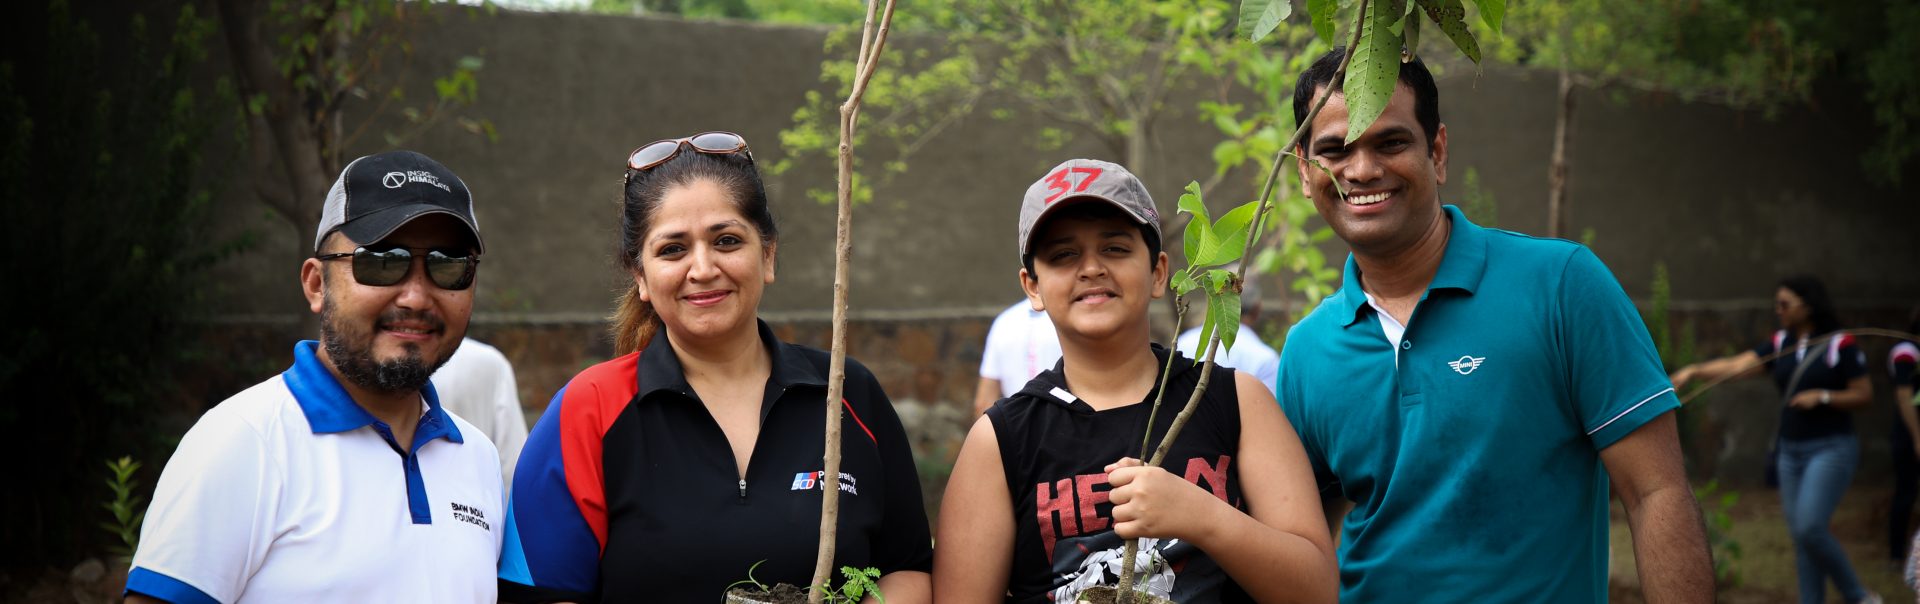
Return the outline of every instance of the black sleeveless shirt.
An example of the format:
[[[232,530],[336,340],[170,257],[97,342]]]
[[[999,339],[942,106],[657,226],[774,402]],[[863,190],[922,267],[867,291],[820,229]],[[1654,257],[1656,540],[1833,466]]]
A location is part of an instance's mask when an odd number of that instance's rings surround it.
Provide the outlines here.
[[[1105,465],[1137,454],[1157,390],[1135,404],[1099,412],[1072,394],[1063,374],[1064,361],[1030,381],[1020,392],[995,404],[987,413],[994,426],[1015,513],[1015,543],[1009,579],[1010,603],[1069,602],[1086,587],[1117,584],[1124,541],[1113,533]],[[1216,366],[1203,399],[1166,457],[1164,467],[1245,512],[1234,462],[1241,430],[1234,370]],[[1141,539],[1141,555],[1164,561],[1147,583],[1154,593],[1187,604],[1252,601],[1210,557],[1189,543],[1176,540]],[[1154,419],[1153,440],[1155,447],[1195,388],[1202,368],[1183,356],[1175,360],[1161,411]],[[1164,367],[1169,351],[1154,344],[1158,367]]]

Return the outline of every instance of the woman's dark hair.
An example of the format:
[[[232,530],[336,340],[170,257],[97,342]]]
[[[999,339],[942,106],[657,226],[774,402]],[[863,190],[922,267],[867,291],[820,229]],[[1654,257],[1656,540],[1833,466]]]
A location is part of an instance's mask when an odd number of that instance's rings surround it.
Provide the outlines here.
[[[1810,275],[1795,275],[1781,280],[1779,286],[1787,289],[1799,297],[1808,308],[1808,318],[1813,327],[1812,335],[1819,335],[1832,332],[1841,328],[1835,306],[1825,287],[1818,278]]]
[[[616,257],[619,265],[629,275],[640,272],[644,239],[668,190],[703,180],[713,182],[726,191],[742,215],[753,224],[766,245],[776,243],[778,234],[762,181],[750,159],[744,154],[719,155],[696,152],[683,144],[680,153],[665,163],[646,170],[627,169],[620,214],[621,229]],[[649,343],[659,323],[651,304],[641,299],[638,284],[629,281],[611,318],[616,356],[642,349]]]
[[[1398,71],[1398,84],[1407,86],[1413,93],[1414,109],[1416,120],[1425,134],[1427,144],[1430,151],[1440,123],[1438,91],[1431,73],[1417,56],[1402,65]],[[1330,85],[1334,75],[1345,55],[1346,47],[1336,47],[1317,59],[1298,79],[1293,94],[1292,110],[1296,125],[1301,123],[1316,100],[1315,93],[1321,87]],[[1311,141],[1303,141],[1304,146]]]

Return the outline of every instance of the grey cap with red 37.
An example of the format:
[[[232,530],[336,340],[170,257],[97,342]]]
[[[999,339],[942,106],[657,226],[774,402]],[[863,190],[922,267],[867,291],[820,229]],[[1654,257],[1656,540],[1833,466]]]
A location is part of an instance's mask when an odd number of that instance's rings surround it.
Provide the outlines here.
[[[357,244],[368,244],[380,241],[411,220],[430,214],[447,214],[457,219],[471,232],[477,251],[484,250],[472,208],[472,196],[463,181],[447,168],[431,158],[413,151],[398,150],[361,157],[348,164],[326,197],[314,244],[316,253],[328,234],[337,230]]]
[[[1019,249],[1022,260],[1026,258],[1036,226],[1058,208],[1075,205],[1063,202],[1086,199],[1103,201],[1120,209],[1140,224],[1148,226],[1156,241],[1162,236],[1156,206],[1142,183],[1126,168],[1110,162],[1088,159],[1071,159],[1056,166],[1026,190],[1022,203],[1019,221]]]

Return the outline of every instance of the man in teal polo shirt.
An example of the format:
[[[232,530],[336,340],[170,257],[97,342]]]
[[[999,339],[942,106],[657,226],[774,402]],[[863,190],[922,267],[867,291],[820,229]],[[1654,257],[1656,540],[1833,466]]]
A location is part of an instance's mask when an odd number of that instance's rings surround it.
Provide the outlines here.
[[[1699,511],[1685,478],[1673,414],[1679,403],[1634,306],[1605,266],[1584,246],[1478,227],[1438,198],[1445,176],[1447,140],[1431,75],[1418,60],[1401,65],[1399,85],[1384,114],[1351,144],[1345,142],[1348,109],[1336,93],[1314,120],[1300,153],[1327,168],[1301,167],[1300,176],[1320,215],[1351,248],[1342,288],[1290,331],[1282,353],[1277,398],[1297,429],[1327,496],[1356,506],[1343,522],[1339,552],[1343,602],[1603,602],[1607,600],[1609,476],[1627,511],[1643,588],[1648,601],[1710,602],[1714,596],[1711,564]],[[1342,55],[1337,48],[1303,73],[1294,95],[1297,120],[1327,86]]]

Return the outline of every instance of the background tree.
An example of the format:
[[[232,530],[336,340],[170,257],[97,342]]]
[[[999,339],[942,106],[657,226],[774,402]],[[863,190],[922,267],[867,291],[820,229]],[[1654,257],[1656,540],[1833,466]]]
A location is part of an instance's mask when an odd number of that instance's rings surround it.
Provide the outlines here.
[[[1514,4],[1512,24],[1494,46],[1494,56],[1503,61],[1557,73],[1558,90],[1553,149],[1549,165],[1548,237],[1569,237],[1569,156],[1579,91],[1592,90],[1623,97],[1630,93],[1667,94],[1741,108],[1760,108],[1770,115],[1785,103],[1808,100],[1812,82],[1831,57],[1830,49],[1794,23],[1816,7],[1763,0],[1658,0],[1642,2],[1607,2],[1603,0],[1536,0]]]
[[[140,459],[164,459],[177,432],[160,426],[162,414],[181,405],[176,371],[201,351],[184,334],[183,323],[210,294],[206,269],[247,246],[247,239],[217,240],[209,233],[218,177],[208,178],[223,157],[204,162],[203,150],[233,111],[231,90],[196,87],[196,67],[205,62],[214,24],[191,5],[156,5],[143,14],[72,7],[64,0],[16,4],[14,17],[33,25],[30,32],[0,40],[0,212],[0,271],[10,284],[0,309],[10,322],[0,333],[0,422],[0,461],[12,486],[0,505],[8,521],[0,529],[0,566],[67,564],[103,545],[99,522],[110,519],[98,503],[114,497],[101,483],[101,460],[130,454]],[[153,473],[138,481],[150,486]]]
[[[427,76],[414,72],[412,30],[438,17],[433,3],[411,3],[383,0],[216,0],[223,36],[239,92],[244,101],[253,190],[258,199],[295,227],[295,235],[309,238],[315,232],[325,194],[341,170],[347,154],[375,130],[382,134],[381,146],[398,147],[450,118],[464,129],[492,140],[495,132],[490,121],[455,114],[477,100],[480,56],[464,56],[446,74],[432,78],[433,94],[417,103],[410,99],[408,83]]]

